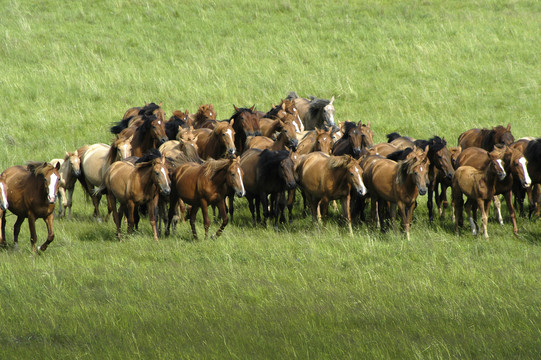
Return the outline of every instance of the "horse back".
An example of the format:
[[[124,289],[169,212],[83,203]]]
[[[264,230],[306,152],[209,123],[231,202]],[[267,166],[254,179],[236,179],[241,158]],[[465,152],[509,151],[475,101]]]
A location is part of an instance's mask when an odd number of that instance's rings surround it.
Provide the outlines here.
[[[483,172],[471,166],[464,165],[458,168],[455,172],[452,182],[453,188],[458,189],[469,198],[473,198],[475,199],[480,198],[488,200],[492,195],[488,186]]]
[[[35,176],[23,166],[12,166],[4,171],[2,175],[5,179],[6,184],[8,188],[7,195],[9,206],[9,210],[17,216],[27,217],[31,211],[37,218],[47,218],[54,210],[54,204],[50,204],[47,199],[47,195],[43,185],[43,178]]]
[[[396,202],[397,200],[395,192],[395,186],[398,168],[398,164],[394,161],[384,158],[379,159],[374,159],[374,161],[368,165],[363,173],[363,178],[365,185],[370,193],[373,193],[389,201]]]
[[[476,129],[471,129],[466,131],[459,135],[458,141],[458,145],[463,149],[471,147],[477,147],[481,148],[485,137],[488,135],[489,130],[485,129],[480,129],[474,128]]]
[[[489,165],[490,159],[487,151],[478,147],[470,147],[463,150],[457,158],[456,161],[456,165],[458,168],[464,166],[470,166],[476,168],[474,169],[483,170]]]

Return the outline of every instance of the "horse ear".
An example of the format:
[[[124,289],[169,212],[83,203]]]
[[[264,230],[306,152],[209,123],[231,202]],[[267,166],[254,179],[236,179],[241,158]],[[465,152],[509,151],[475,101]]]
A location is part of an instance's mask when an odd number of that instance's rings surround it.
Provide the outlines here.
[[[366,127],[369,128],[370,128],[371,123],[372,122],[368,121]]]
[[[507,126],[507,131],[510,131],[511,129],[511,125],[509,122]]]
[[[158,106],[161,107],[163,103],[164,102],[160,102]]]
[[[253,112],[255,107],[255,103],[251,108],[250,106],[250,111],[252,111]]]
[[[424,151],[424,156],[426,157],[428,153],[429,149],[429,145],[426,145]]]
[[[282,110],[284,110],[285,112],[286,108],[285,104],[282,100],[281,106]]]
[[[333,104],[335,98],[334,97],[333,95],[332,97],[329,104]]]
[[[233,126],[234,122],[234,119],[232,119],[229,121],[229,125],[232,126]]]
[[[233,104],[234,108],[234,109],[237,113],[239,110],[240,109]]]
[[[145,107],[149,105],[145,100]]]
[[[57,162],[55,166],[55,169],[58,170],[60,169],[60,162]]]

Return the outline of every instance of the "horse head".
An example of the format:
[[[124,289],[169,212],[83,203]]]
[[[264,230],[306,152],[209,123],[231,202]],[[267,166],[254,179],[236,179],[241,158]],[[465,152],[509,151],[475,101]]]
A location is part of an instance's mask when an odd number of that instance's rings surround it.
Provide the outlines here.
[[[0,177],[0,210],[5,211],[9,207],[7,195],[8,188],[4,177]]]
[[[234,128],[236,132],[243,131],[246,137],[262,135],[259,124],[259,119],[256,112],[254,110],[254,106],[250,108],[237,108],[234,104],[235,112],[231,117],[230,120],[235,120],[234,124]]]
[[[507,147],[501,147],[495,146],[493,150],[489,154],[490,162],[489,166],[493,169],[497,176],[499,180],[503,180],[507,176],[504,164],[503,159],[505,155]]]
[[[349,155],[345,155],[346,160],[347,176],[348,182],[350,183],[357,193],[363,196],[367,193],[367,190],[362,179],[362,175],[363,171],[359,164],[353,157]]]
[[[448,148],[447,148],[445,139],[437,136],[429,140],[429,158],[431,163],[433,163],[436,168],[444,173],[445,177],[449,180],[451,180],[454,174],[454,169],[451,158],[452,155]]]
[[[524,156],[522,152],[518,149],[509,147],[506,152],[505,157],[509,159],[510,167],[510,171],[519,179],[521,184],[523,188],[528,188],[531,184],[531,179],[528,172],[527,167],[527,161]]]
[[[77,152],[66,152],[65,155],[64,161],[66,162],[67,161],[74,175],[74,176],[78,177],[81,173],[81,162]]]
[[[359,125],[358,126],[361,132],[362,136],[362,147],[368,147],[373,145],[373,133],[370,127],[370,123],[369,121],[366,125],[359,123]]]
[[[279,164],[279,168],[278,172],[280,177],[284,182],[287,190],[291,190],[296,188],[296,181],[294,171],[295,166],[292,158],[289,151],[286,156],[281,160]]]
[[[508,127],[498,126],[492,128],[495,133],[494,134],[494,140],[495,144],[503,144],[508,146],[512,143],[514,142],[514,137],[511,132],[511,123],[506,126]]]
[[[203,116],[208,119],[215,120],[216,120],[216,116],[217,116],[212,103],[208,104],[200,105],[199,107],[196,115]]]
[[[131,156],[132,156],[132,147],[133,133],[131,136],[127,137],[121,136],[122,133],[117,135],[117,137],[112,146],[112,148],[115,148],[117,152],[117,155],[116,155],[118,159],[123,160]]]
[[[27,166],[28,171],[29,171],[35,176],[43,179],[44,192],[47,194],[47,199],[50,204],[54,204],[56,199],[56,195],[58,191],[60,184],[60,177],[59,172],[60,166],[60,162],[56,163],[56,167],[46,162],[41,163],[37,162],[30,162]]]
[[[331,154],[332,146],[333,142],[332,138],[331,133],[332,130],[330,129],[326,131],[321,129],[316,129],[316,133],[317,135],[316,140],[314,146],[314,151],[319,151],[323,152],[327,154]]]
[[[296,130],[295,126],[293,122],[293,116],[288,114],[288,116],[286,116],[286,121],[282,122],[282,129],[280,133],[280,136],[285,136],[286,138],[286,146],[290,149],[294,151],[296,151],[298,144],[298,140],[296,134]]]
[[[169,177],[168,168],[166,160],[165,155],[160,155],[162,156],[157,157],[152,160],[152,180],[159,190],[162,195],[166,196],[170,194],[171,190],[171,182]]]
[[[323,117],[326,124],[326,125],[331,127],[335,126],[334,119],[334,117],[335,109],[333,104],[334,100],[334,96],[333,96],[328,104],[323,107]]]
[[[227,121],[219,122],[213,130],[214,135],[226,150],[226,155],[229,157],[234,157],[236,153],[235,138],[235,131],[233,127],[235,121],[233,119],[228,123]]]
[[[417,148],[412,152],[413,156],[406,160],[405,160],[408,165],[407,174],[414,174],[414,181],[418,190],[419,195],[424,195],[427,193],[428,175],[428,171],[429,161],[428,157],[429,145],[426,145],[424,149]]]
[[[246,193],[243,182],[243,171],[240,165],[240,157],[235,157],[230,159],[230,162],[227,170],[226,181],[229,187],[233,189],[237,197],[243,197]]]

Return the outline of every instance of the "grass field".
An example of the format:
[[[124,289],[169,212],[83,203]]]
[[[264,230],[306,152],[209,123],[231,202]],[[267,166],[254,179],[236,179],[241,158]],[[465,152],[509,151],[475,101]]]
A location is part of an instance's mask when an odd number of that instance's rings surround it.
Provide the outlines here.
[[[297,220],[278,231],[251,227],[246,201],[238,199],[239,215],[218,240],[191,242],[188,226],[182,224],[175,235],[154,244],[147,219],[143,219],[140,232],[118,244],[112,221],[97,224],[92,218],[91,206],[78,186],[74,203],[74,219],[55,221],[55,240],[41,257],[30,252],[28,227],[23,223],[19,250],[0,251],[0,359],[258,358],[538,358],[541,350],[541,223],[519,219],[519,236],[514,237],[504,208],[505,226],[489,221],[490,242],[471,235],[455,236],[450,218],[429,225],[424,198],[419,201],[409,242],[399,233],[381,234],[365,225],[357,225],[352,239],[335,213],[325,228],[314,227],[309,218],[300,217],[300,205],[295,208]],[[233,104],[267,110],[294,89],[302,96],[335,97],[336,120],[370,121],[377,142],[385,141],[385,134],[394,131],[417,138],[445,136],[451,146],[465,129],[511,123],[514,137],[541,136],[540,102],[541,4],[537,1],[426,1],[274,2],[233,0],[228,2],[112,1],[77,2],[0,0],[3,15],[0,28],[0,165],[2,169],[31,160],[50,160],[86,144],[113,140],[107,129],[130,107],[160,101],[168,114],[177,109],[195,111],[199,104],[213,103],[221,120],[233,114]],[[14,215],[8,215],[8,242],[11,246]],[[40,244],[47,235],[42,221],[37,226]]]

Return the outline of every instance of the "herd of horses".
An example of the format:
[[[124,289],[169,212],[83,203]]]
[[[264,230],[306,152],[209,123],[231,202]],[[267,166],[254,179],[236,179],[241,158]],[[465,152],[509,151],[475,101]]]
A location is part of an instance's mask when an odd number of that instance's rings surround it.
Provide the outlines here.
[[[429,222],[435,219],[434,202],[442,220],[448,207],[447,190],[451,186],[452,217],[458,234],[463,224],[465,207],[473,234],[482,233],[488,239],[487,222],[489,204],[495,202],[498,221],[503,224],[498,195],[503,195],[509,211],[514,233],[518,232],[515,207],[524,215],[524,199],[528,195],[530,216],[539,214],[541,171],[541,139],[523,138],[515,141],[510,125],[468,130],[459,136],[457,146],[448,146],[444,137],[434,136],[427,140],[415,139],[395,133],[387,134],[388,142],[374,144],[371,125],[352,122],[334,123],[334,99],[303,98],[292,92],[267,112],[257,111],[256,107],[235,108],[229,119],[218,120],[212,103],[201,105],[196,113],[177,110],[168,119],[160,104],[151,103],[128,109],[121,120],[109,129],[115,139],[109,144],[100,143],[83,146],[59,159],[9,167],[0,174],[0,246],[6,246],[6,214],[8,210],[17,216],[13,229],[13,246],[17,247],[21,224],[27,217],[33,251],[44,251],[54,238],[53,221],[55,216],[70,218],[74,188],[78,181],[94,205],[94,217],[101,221],[100,202],[104,194],[107,200],[107,219],[112,212],[118,240],[122,239],[121,226],[125,216],[129,233],[136,229],[142,214],[147,214],[156,241],[163,230],[168,236],[177,223],[188,218],[195,239],[197,213],[201,209],[206,239],[211,223],[208,207],[217,208],[221,224],[214,236],[219,236],[233,217],[235,197],[247,198],[254,227],[273,218],[275,227],[285,221],[286,207],[291,224],[293,206],[298,194],[302,195],[304,210],[309,208],[314,222],[327,221],[329,204],[338,199],[341,203],[343,216],[347,221],[349,233],[353,235],[352,220],[369,221],[381,230],[396,229],[395,220],[399,214],[407,239],[419,195],[427,195]],[[38,248],[35,226],[37,218],[44,218],[48,232],[47,240]],[[477,226],[477,210],[481,211],[482,229]],[[365,210],[370,204],[369,220]],[[58,213],[53,212],[58,199]]]

